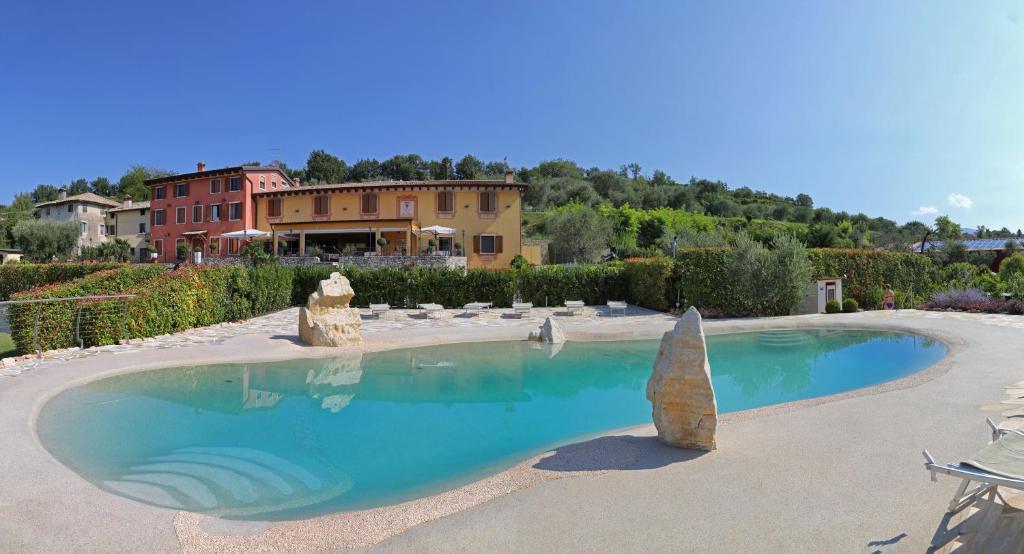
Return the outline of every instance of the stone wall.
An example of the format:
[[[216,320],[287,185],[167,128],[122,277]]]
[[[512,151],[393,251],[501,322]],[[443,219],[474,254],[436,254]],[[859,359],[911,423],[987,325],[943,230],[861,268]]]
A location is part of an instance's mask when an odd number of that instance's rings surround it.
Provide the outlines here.
[[[410,261],[417,267],[467,268],[467,258],[462,256],[431,256],[341,256],[338,263],[343,266],[366,268],[402,268]]]
[[[296,257],[277,257],[278,264],[289,266],[321,264],[320,258],[314,256]],[[213,258],[204,256],[202,263],[209,265],[245,265],[245,258],[241,257],[225,257]]]

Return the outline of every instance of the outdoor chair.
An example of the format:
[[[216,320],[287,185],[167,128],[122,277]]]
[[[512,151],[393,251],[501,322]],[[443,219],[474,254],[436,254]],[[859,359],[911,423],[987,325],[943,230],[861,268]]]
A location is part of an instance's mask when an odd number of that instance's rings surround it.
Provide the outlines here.
[[[379,320],[382,314],[386,315],[391,308],[389,304],[384,303],[384,304],[369,304],[370,315]]]
[[[607,301],[607,306],[609,310],[609,315],[614,315],[616,311],[620,311],[623,316],[627,313],[628,306],[627,302],[623,301]]]
[[[512,309],[511,316],[517,318],[521,318],[525,315],[529,316],[533,307],[533,304],[529,302],[523,303],[512,303]]]
[[[585,305],[583,300],[568,300],[564,302],[564,306],[568,315],[582,315],[584,311],[584,307]]]
[[[937,475],[942,474],[960,478],[962,481],[949,505],[943,520],[943,524],[933,538],[932,546],[938,548],[947,543],[960,533],[959,524],[952,529],[945,529],[950,521],[957,515],[988,494],[996,492],[996,487],[1005,487],[1024,492],[1024,433],[1014,430],[1000,429],[991,419],[985,418],[992,432],[992,442],[968,459],[958,464],[937,464],[927,450],[923,451],[926,469],[931,473],[932,481],[937,481]],[[976,486],[969,488],[976,481]]]
[[[444,310],[443,306],[439,304],[429,303],[423,304],[418,304],[418,308],[422,311],[420,311],[421,315],[432,318],[439,314]]]
[[[480,312],[491,307],[493,303],[489,302],[472,302],[464,305],[463,309],[465,310],[463,315],[468,315],[472,311],[476,312]]]

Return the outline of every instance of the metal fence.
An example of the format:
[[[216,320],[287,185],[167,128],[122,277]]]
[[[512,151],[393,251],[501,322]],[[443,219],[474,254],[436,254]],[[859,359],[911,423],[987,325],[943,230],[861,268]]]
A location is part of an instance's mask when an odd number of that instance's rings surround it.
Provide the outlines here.
[[[62,298],[49,298],[6,301],[0,302],[0,333],[10,334],[19,339],[18,349],[23,353],[30,350],[24,346],[30,343],[32,351],[38,355],[41,351],[40,338],[43,325],[50,326],[45,331],[47,335],[61,337],[64,343],[70,346],[76,345],[82,348],[95,345],[100,342],[97,332],[96,319],[100,313],[109,318],[112,312],[118,314],[119,328],[115,334],[122,340],[128,338],[126,329],[128,301],[136,295],[98,295]],[[55,318],[43,317],[54,306],[60,306],[70,317]],[[17,310],[19,317],[12,317]],[[108,339],[110,335],[108,331],[105,335]]]

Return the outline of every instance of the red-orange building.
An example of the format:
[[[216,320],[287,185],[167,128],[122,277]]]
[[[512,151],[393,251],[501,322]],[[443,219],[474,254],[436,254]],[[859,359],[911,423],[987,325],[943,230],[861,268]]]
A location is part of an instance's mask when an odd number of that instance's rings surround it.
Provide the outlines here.
[[[204,257],[222,257],[236,255],[241,247],[239,239],[222,238],[222,234],[256,228],[253,193],[290,188],[297,185],[279,168],[274,166],[242,166],[208,170],[199,162],[197,172],[153,179],[145,181],[151,192],[150,215],[150,244],[156,249],[158,262],[171,263],[178,261],[178,245],[183,245],[190,252],[197,248],[201,249]]]

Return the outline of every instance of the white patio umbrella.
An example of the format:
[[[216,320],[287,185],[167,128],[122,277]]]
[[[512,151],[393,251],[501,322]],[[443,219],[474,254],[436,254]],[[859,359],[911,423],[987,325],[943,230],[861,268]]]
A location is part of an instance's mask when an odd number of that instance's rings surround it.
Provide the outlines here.
[[[238,239],[250,239],[267,238],[271,236],[270,232],[254,229],[245,229],[243,230],[230,232],[221,234],[221,238]]]
[[[426,233],[431,233],[437,235],[453,235],[456,229],[437,225],[426,227],[419,230],[419,234]]]

